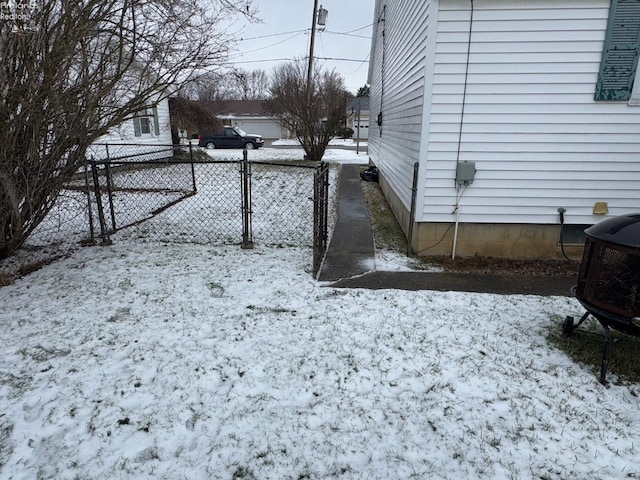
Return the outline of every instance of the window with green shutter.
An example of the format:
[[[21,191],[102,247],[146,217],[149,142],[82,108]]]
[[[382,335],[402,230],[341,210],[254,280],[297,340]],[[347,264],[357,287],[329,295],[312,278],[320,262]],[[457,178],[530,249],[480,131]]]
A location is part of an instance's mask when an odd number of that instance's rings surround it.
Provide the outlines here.
[[[142,109],[136,112],[133,120],[134,126],[134,135],[137,137],[152,136],[152,125],[155,136],[159,136],[159,125],[157,111],[156,107]]]
[[[602,57],[595,95],[595,100],[624,101],[630,98],[636,72],[640,47],[640,0],[612,0],[610,9],[609,18]]]

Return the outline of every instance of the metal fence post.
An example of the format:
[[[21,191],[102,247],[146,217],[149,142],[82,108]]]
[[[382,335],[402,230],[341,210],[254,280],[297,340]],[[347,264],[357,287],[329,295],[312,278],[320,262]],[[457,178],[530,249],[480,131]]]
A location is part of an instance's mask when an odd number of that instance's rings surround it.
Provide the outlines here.
[[[106,182],[109,204],[111,218],[112,228],[113,233],[117,230],[115,212],[114,208],[113,193],[112,177],[111,168],[111,162],[108,157],[105,162],[105,166]]]
[[[313,260],[313,276],[316,277],[318,273],[327,248],[328,236],[328,203],[329,171],[328,164],[322,161],[314,174],[314,217]]]
[[[252,249],[254,246],[252,238],[252,229],[251,216],[252,212],[251,207],[251,179],[250,164],[248,161],[248,154],[246,148],[243,152],[243,157],[241,171],[242,210],[243,224],[242,243],[241,248],[246,249]]]
[[[190,140],[189,143],[189,153],[191,166],[192,184],[193,189],[193,193],[197,193],[197,188],[195,170],[194,163],[193,150],[192,145]]]
[[[94,159],[91,162],[95,193],[99,220],[101,233],[102,245],[109,245],[112,243],[110,239],[107,231],[101,195],[98,174],[97,163]]]
[[[89,163],[85,157],[84,163],[85,189],[87,197],[88,214],[90,241],[93,245],[95,242],[95,235],[93,221],[93,215],[91,199],[91,191],[89,179],[89,171],[88,167]]]

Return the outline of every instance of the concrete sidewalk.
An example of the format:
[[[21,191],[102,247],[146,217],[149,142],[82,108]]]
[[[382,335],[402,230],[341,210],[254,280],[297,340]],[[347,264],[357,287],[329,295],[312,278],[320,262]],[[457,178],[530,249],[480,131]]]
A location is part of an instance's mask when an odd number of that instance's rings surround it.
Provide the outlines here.
[[[374,269],[375,265],[375,255],[371,222],[364,196],[360,183],[359,170],[359,165],[346,164],[341,166],[338,182],[338,217],[318,279],[322,281],[334,281],[361,275]]]
[[[356,165],[342,165],[338,182],[338,217],[318,279],[333,287],[344,288],[387,289],[453,291],[504,294],[509,295],[518,294],[552,296],[571,296],[570,288],[577,282],[577,271],[575,277],[519,275],[493,275],[456,273],[422,272],[418,271],[404,272],[375,271],[375,252],[370,218],[360,183],[360,167]]]

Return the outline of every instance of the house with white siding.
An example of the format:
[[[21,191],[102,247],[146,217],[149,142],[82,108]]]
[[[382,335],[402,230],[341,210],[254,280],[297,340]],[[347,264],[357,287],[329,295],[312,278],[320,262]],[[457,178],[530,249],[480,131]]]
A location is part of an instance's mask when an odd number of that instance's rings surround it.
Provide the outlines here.
[[[264,100],[227,100],[219,103],[216,107],[218,111],[217,117],[226,125],[238,127],[251,134],[256,134],[261,136],[266,139],[275,139],[290,138],[291,134],[281,126],[276,116],[269,112],[267,104]]]
[[[347,100],[346,116],[347,116],[346,126],[354,131],[353,135],[353,139],[368,139],[369,123],[369,97],[354,97]]]
[[[563,253],[578,259],[581,254],[585,228],[612,216],[640,211],[640,82],[636,78],[640,39],[640,0],[376,0],[369,72],[371,120],[368,143],[370,161],[377,166],[383,191],[417,255],[485,256],[523,258],[560,258]]]
[[[127,158],[134,160],[155,160],[173,157],[173,151],[168,99],[163,97],[156,102],[150,102],[148,106],[140,110],[131,118],[126,120],[103,136],[88,149],[87,156],[98,160],[109,158],[113,160]]]

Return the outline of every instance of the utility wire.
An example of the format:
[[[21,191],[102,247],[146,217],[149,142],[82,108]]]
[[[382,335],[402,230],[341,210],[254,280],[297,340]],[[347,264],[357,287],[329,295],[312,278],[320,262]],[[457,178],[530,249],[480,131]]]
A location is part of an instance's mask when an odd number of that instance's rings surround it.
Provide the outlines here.
[[[252,37],[244,38],[239,39],[239,41],[247,41],[251,40],[267,38],[277,36],[286,35],[296,33],[305,33],[310,29],[302,29],[304,30],[299,30],[286,32],[270,34]]]
[[[353,37],[365,39],[371,40],[371,36],[360,35],[356,35],[348,33],[330,31],[325,29],[324,33],[336,35],[340,35]]]
[[[307,33],[310,29],[306,29],[302,30],[299,30],[277,33],[263,35],[259,36],[243,38],[239,39],[239,41],[246,41],[259,39],[268,38],[276,36],[286,35],[296,33]],[[332,34],[337,35],[341,35],[357,37],[361,38],[370,39],[370,36],[360,35],[353,35],[353,33],[370,27],[374,24],[370,24],[350,31],[344,32],[337,32],[333,31],[325,30],[323,32]]]
[[[347,32],[343,32],[343,34],[350,34],[354,32],[362,30],[370,27],[374,25],[374,23],[372,23],[365,26],[361,27],[358,28]]]
[[[239,61],[234,60],[234,63],[258,63],[263,62],[286,61],[292,61],[296,58],[275,58],[271,59],[249,60],[237,60]],[[314,55],[314,59],[323,60],[338,61],[353,62],[364,63],[368,61],[368,59],[348,59],[344,58],[324,57],[319,57]],[[308,58],[308,56],[301,58]]]
[[[251,53],[269,48],[289,41],[292,40],[300,35],[300,31],[294,35],[283,40],[251,50],[244,51],[240,53],[236,54],[238,55],[242,55],[247,53]],[[235,54],[231,56],[235,56]]]

